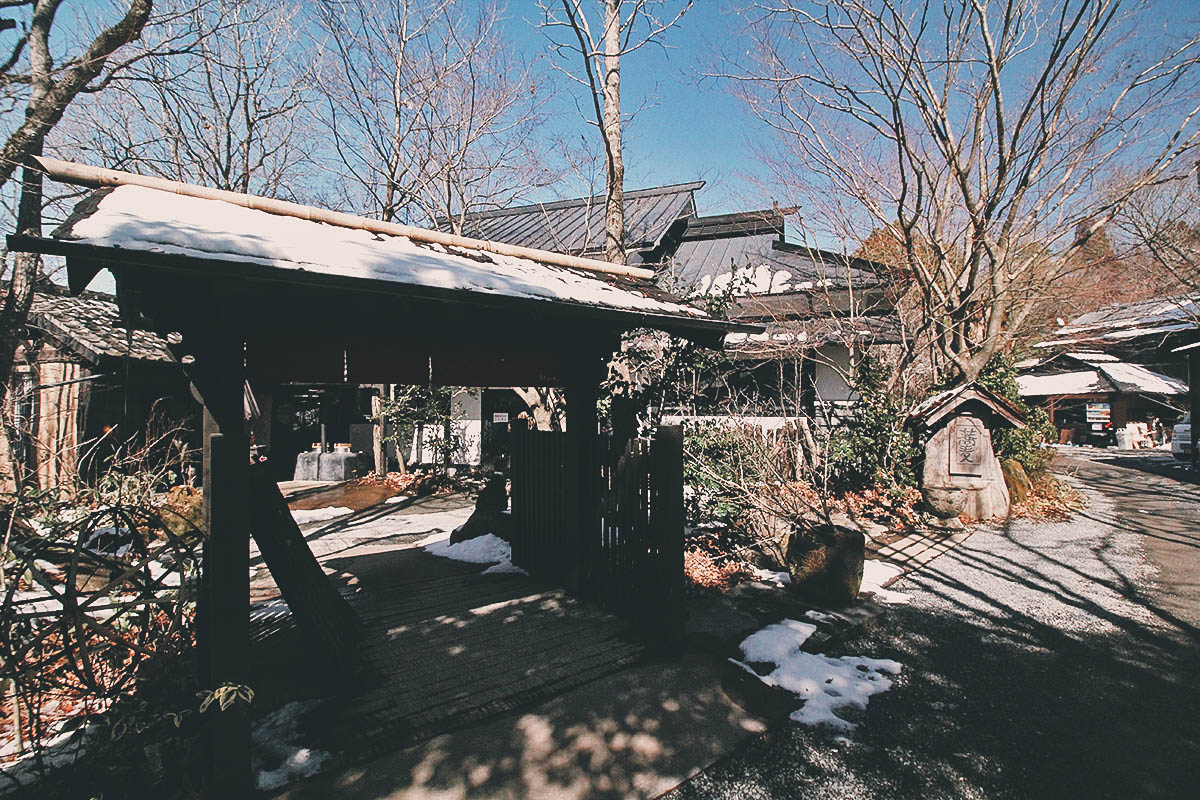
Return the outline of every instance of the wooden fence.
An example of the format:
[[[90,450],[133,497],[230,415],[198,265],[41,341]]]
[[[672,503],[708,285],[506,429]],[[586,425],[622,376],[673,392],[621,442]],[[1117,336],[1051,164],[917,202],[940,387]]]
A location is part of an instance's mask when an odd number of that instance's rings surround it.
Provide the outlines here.
[[[577,573],[578,562],[577,540],[568,534],[575,529],[578,500],[577,469],[564,432],[524,431],[514,424],[511,440],[511,504],[513,517],[512,552],[513,562],[530,573],[556,583],[564,583]]]
[[[597,504],[597,518],[581,525],[578,454],[572,452],[565,433],[516,430],[512,443],[513,562],[531,573],[552,581],[572,585],[613,612],[633,620],[659,643],[671,643],[683,630],[683,480],[682,429],[675,425],[660,428],[653,439],[635,439],[615,448],[611,440],[600,438],[588,475],[594,475]]]

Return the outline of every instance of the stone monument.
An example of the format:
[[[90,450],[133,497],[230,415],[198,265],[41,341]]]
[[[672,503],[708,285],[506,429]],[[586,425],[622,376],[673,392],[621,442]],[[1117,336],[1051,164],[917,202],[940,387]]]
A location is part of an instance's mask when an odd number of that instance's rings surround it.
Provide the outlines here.
[[[1001,467],[992,446],[993,432],[1002,427],[1025,428],[1023,413],[1008,400],[977,384],[972,383],[937,394],[920,404],[910,415],[909,422],[925,445],[921,484],[926,503],[935,518],[934,526],[950,529],[960,527],[959,515],[975,521],[1007,516],[1011,504]]]

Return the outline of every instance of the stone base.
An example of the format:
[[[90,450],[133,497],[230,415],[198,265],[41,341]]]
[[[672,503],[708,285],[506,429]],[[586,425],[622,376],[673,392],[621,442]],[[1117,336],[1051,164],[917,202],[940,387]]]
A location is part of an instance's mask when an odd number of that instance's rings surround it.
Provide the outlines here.
[[[958,517],[944,518],[929,515],[926,520],[926,526],[930,531],[942,533],[951,533],[964,530],[966,527]]]
[[[361,454],[340,452],[322,453],[308,451],[298,455],[294,477],[295,481],[344,481],[360,476],[365,470]]]

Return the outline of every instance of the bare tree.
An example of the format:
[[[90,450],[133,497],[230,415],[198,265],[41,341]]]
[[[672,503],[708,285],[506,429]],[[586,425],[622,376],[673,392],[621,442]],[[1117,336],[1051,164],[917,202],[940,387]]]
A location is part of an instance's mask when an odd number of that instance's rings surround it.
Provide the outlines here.
[[[550,87],[538,64],[522,61],[503,34],[499,7],[491,3],[476,5],[459,0],[385,0],[324,0],[314,9],[329,57],[322,67],[320,86],[324,119],[336,157],[338,178],[349,192],[342,202],[385,220],[428,222],[439,220],[458,233],[468,212],[504,206],[514,199],[552,181],[556,176],[543,155],[545,107]]]
[[[551,52],[574,65],[571,69],[558,64],[562,72],[585,88],[592,113],[589,123],[597,126],[603,146],[606,177],[605,210],[605,259],[616,263],[626,263],[623,189],[624,171],[622,139],[623,118],[621,106],[621,63],[623,57],[651,43],[661,44],[661,38],[693,5],[692,0],[596,0],[538,0],[543,16],[541,25],[551,39]]]
[[[178,38],[177,28],[187,30],[196,40],[186,53],[142,59],[113,83],[112,89],[81,103],[80,112],[66,122],[62,136],[68,147],[107,165],[228,190],[272,196],[296,196],[301,186],[311,183],[313,168],[305,163],[312,149],[313,131],[306,130],[305,108],[311,100],[312,60],[301,48],[299,7],[296,3],[261,0],[221,0],[199,5],[172,0],[181,6],[179,16],[169,25],[155,26],[141,47],[151,53],[160,48],[162,39]]]
[[[1194,170],[1135,193],[1114,220],[1113,226],[1123,255],[1161,288],[1159,294],[1191,294],[1200,296],[1200,175]]]
[[[835,0],[822,4],[787,0],[757,7],[750,60],[726,71],[754,113],[777,133],[768,162],[804,203],[809,220],[823,220],[826,235],[860,242],[873,231],[889,236],[919,294],[923,328],[946,367],[961,379],[972,380],[993,356],[1006,348],[1057,280],[1082,261],[1071,254],[1117,214],[1132,194],[1174,170],[1200,145],[1197,67],[1200,47],[1195,25],[1153,35],[1122,0],[898,2],[894,0]],[[1133,168],[1137,178],[1115,191],[1105,189],[1113,172]]]
[[[14,111],[24,99],[24,115],[15,120],[16,112],[6,115],[12,120],[0,152],[0,190],[6,186],[19,165],[23,167],[16,222],[18,234],[41,235],[43,177],[39,170],[29,167],[29,157],[42,154],[47,137],[62,118],[68,107],[80,94],[103,86],[111,74],[109,58],[139,37],[150,16],[152,0],[129,0],[118,19],[101,27],[75,51],[63,54],[52,47],[51,35],[64,0],[5,0],[0,7],[23,14],[22,33],[14,35],[7,58],[0,65],[0,84]],[[0,314],[0,409],[7,406],[7,389],[41,265],[40,256],[22,253],[12,258],[12,269]],[[7,473],[2,479],[11,482],[11,459],[6,435],[0,431],[0,469]]]

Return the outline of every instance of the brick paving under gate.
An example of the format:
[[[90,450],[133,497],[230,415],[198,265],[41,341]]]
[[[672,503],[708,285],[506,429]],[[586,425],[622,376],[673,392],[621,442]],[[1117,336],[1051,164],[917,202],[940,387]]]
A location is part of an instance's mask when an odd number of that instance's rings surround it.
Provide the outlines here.
[[[644,647],[629,633],[630,623],[538,580],[515,574],[480,574],[486,565],[462,563],[432,556],[417,548],[370,552],[322,561],[348,583],[351,603],[364,622],[363,658],[372,677],[360,686],[315,688],[287,680],[305,663],[305,651],[282,601],[256,607],[251,620],[257,684],[264,687],[263,708],[304,694],[333,695],[302,721],[305,746],[318,747],[353,761],[374,756],[507,712],[530,707],[566,691],[629,666],[645,658]]]

